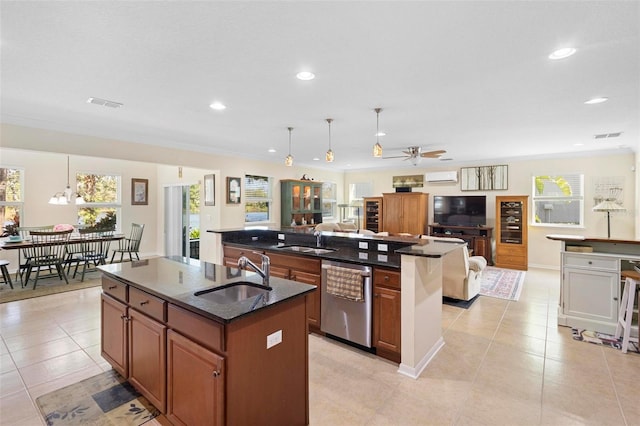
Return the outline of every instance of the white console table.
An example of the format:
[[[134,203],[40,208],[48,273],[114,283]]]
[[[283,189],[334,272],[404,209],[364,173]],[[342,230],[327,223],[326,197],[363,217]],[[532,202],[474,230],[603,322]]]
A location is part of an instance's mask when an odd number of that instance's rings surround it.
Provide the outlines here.
[[[561,241],[561,289],[558,310],[558,325],[591,330],[609,334],[615,333],[622,290],[620,274],[622,270],[633,270],[633,266],[640,263],[640,240],[614,240],[565,235],[547,235],[548,239]]]

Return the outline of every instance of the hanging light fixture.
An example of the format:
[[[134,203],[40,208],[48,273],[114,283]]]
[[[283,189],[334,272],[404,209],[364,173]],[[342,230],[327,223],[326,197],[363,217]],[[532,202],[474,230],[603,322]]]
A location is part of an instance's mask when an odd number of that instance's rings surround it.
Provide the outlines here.
[[[285,165],[290,167],[293,163],[293,157],[291,154],[291,133],[293,129],[292,127],[288,127],[289,135],[289,152],[285,159]]]
[[[75,204],[85,204],[85,200],[76,192],[72,191],[69,182],[69,155],[67,158],[67,184],[65,189],[61,192],[56,193],[49,199],[49,204],[60,205],[66,205],[70,203],[72,198],[75,196]]]
[[[373,156],[376,157],[382,157],[383,149],[380,143],[379,142],[379,134],[380,136],[379,127],[379,114],[382,110],[382,108],[375,108],[374,110],[376,113],[377,118],[376,121],[376,143],[373,147]]]
[[[329,148],[327,152],[326,153],[326,162],[333,162],[334,160],[334,154],[331,148],[331,123],[334,119],[328,118],[326,120],[328,124],[329,128]]]

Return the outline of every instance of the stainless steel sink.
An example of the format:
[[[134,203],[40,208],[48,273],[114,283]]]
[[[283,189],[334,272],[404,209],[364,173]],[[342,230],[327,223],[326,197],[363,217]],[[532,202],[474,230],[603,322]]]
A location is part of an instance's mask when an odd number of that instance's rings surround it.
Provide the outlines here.
[[[335,249],[325,248],[319,248],[303,246],[295,245],[289,246],[283,246],[279,247],[280,249],[295,252],[307,253],[322,254],[329,253],[335,251]]]
[[[241,281],[221,286],[199,291],[193,294],[196,296],[201,297],[219,304],[234,303],[255,297],[266,296],[273,289],[270,287],[265,287],[259,284],[249,282]]]

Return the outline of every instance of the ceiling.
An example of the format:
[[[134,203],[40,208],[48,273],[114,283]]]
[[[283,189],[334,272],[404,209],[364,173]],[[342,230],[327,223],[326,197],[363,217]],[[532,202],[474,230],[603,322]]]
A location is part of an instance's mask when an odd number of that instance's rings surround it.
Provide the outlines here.
[[[0,4],[1,122],[177,148],[284,163],[291,126],[291,151],[295,165],[343,170],[415,167],[407,160],[373,158],[372,147],[376,141],[376,107],[381,107],[379,128],[385,156],[396,156],[409,146],[448,151],[439,159],[422,159],[420,168],[508,159],[636,150],[640,140],[640,1],[561,1],[285,2],[196,2],[174,1],[28,2],[3,0]],[[577,54],[554,62],[547,57],[556,48],[574,46]],[[326,118],[333,118],[330,138],[336,161],[327,164],[323,157],[330,144]],[[119,109],[87,103],[89,96],[125,104]],[[296,72],[310,69],[317,77],[309,82],[296,79]],[[583,102],[596,96],[608,97],[608,102],[589,106]],[[216,100],[228,105],[223,112],[208,108]],[[619,137],[596,139],[593,135],[619,133]]]

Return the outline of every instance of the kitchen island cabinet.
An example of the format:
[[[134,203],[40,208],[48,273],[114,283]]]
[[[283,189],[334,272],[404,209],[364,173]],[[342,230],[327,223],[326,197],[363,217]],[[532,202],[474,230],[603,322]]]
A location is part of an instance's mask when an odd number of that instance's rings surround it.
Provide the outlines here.
[[[242,425],[247,424],[263,424],[265,419],[276,424],[308,425],[308,333],[305,294],[314,289],[312,286],[272,277],[270,284],[272,290],[266,294],[234,301],[210,291],[207,297],[195,296],[198,291],[227,286],[239,280],[258,284],[262,281],[256,274],[232,268],[186,260],[182,262],[163,258],[157,258],[136,262],[100,266],[103,276],[102,351],[106,359],[166,416],[174,424]]]
[[[401,354],[401,291],[400,272],[388,269],[380,268],[374,268],[373,275],[374,310],[373,315],[373,324],[374,328],[373,339],[373,344],[376,349],[377,355],[395,362],[400,362]]]

